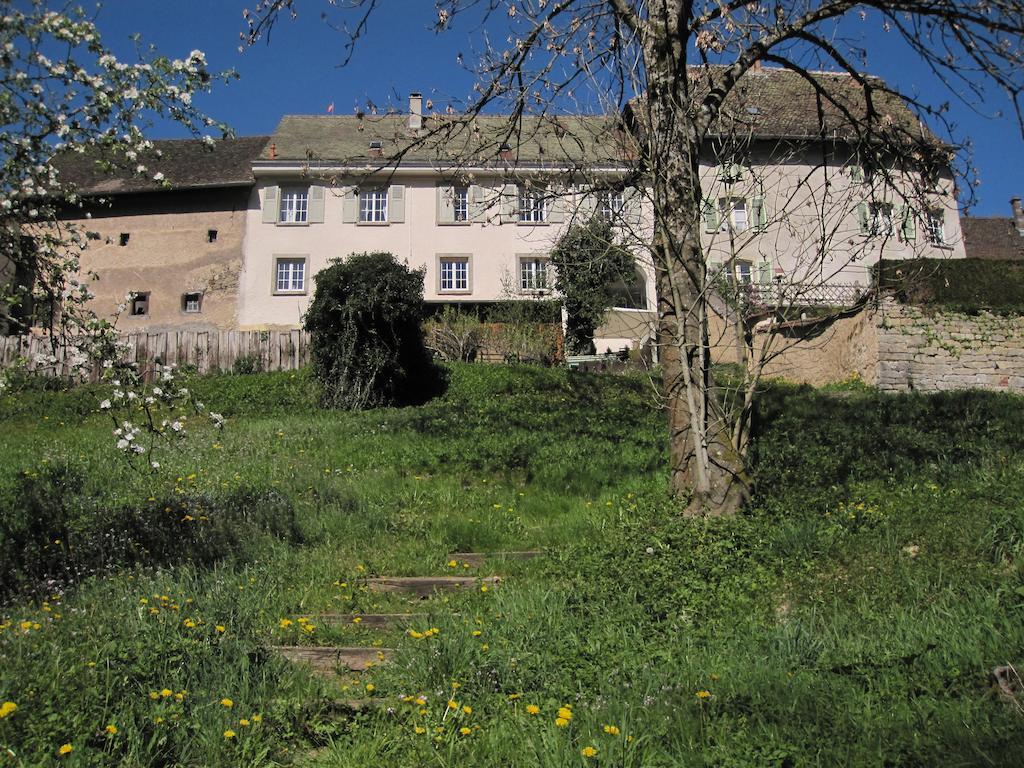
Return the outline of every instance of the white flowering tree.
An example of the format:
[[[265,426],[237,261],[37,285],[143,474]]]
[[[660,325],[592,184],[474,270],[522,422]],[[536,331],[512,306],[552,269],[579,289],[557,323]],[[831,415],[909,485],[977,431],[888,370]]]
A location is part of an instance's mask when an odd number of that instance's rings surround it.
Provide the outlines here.
[[[35,324],[49,327],[55,349],[66,341],[101,332],[107,326],[85,309],[89,296],[88,277],[80,275],[78,255],[88,242],[88,232],[66,224],[60,214],[81,203],[74,188],[62,182],[49,160],[60,150],[121,158],[130,163],[151,147],[143,132],[157,118],[172,118],[199,135],[209,131],[223,135],[228,129],[200,112],[193,104],[193,95],[209,89],[215,78],[208,70],[204,54],[196,50],[177,60],[140,50],[137,61],[123,62],[102,44],[97,28],[82,11],[62,2],[0,0],[0,331],[22,333]],[[133,172],[161,181],[163,175],[139,162]]]
[[[227,135],[227,127],[200,112],[193,104],[194,94],[209,89],[216,78],[229,79],[234,73],[210,74],[204,54],[196,49],[178,60],[140,49],[137,61],[123,62],[102,43],[98,30],[81,9],[62,2],[0,0],[0,333],[24,333],[39,325],[49,336],[52,353],[32,362],[37,369],[60,363],[66,369],[101,367],[112,394],[100,407],[112,415],[117,449],[154,469],[159,466],[153,455],[158,447],[183,438],[189,413],[206,413],[169,366],[142,372],[118,347],[114,333],[116,320],[102,319],[88,308],[90,276],[80,274],[79,253],[89,245],[90,233],[65,222],[66,213],[81,205],[77,190],[62,181],[50,160],[58,152],[84,153],[104,163],[114,158],[140,176],[163,182],[163,174],[140,160],[154,155],[144,132],[158,118],[177,120],[212,145],[213,134]],[[206,414],[217,428],[224,424],[221,415]],[[4,372],[0,372],[0,389],[5,384]]]

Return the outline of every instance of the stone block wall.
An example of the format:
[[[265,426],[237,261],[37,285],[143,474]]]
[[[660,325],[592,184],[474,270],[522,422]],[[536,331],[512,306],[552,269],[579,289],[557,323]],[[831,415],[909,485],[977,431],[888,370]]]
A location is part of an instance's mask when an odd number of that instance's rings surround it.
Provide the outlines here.
[[[878,359],[875,384],[879,389],[893,391],[915,390],[929,392],[966,388],[978,388],[1002,391],[1024,392],[1024,317],[1004,317],[983,312],[976,315],[924,311],[885,299],[875,313],[874,330],[877,339]]]

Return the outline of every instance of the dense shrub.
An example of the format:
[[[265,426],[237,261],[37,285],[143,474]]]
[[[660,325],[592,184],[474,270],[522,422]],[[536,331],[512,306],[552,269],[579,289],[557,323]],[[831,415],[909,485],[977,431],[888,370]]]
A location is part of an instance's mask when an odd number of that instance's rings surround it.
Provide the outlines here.
[[[894,293],[898,300],[908,304],[969,313],[986,310],[998,313],[1013,314],[1024,314],[1024,262],[976,259],[915,259],[883,261],[875,268],[880,289]]]
[[[398,263],[390,253],[374,252],[353,255],[345,260],[334,260],[330,266],[316,275],[316,289],[305,319],[305,329],[311,333],[312,369],[321,386],[323,402],[328,406],[354,409],[425,401],[438,391],[439,377],[424,343],[421,327],[424,313],[423,294],[423,270],[412,270]]]
[[[442,312],[430,318],[424,326],[427,346],[443,360],[451,362],[458,361],[469,362],[475,359],[487,336],[487,329],[474,314],[464,312],[447,304]]]
[[[22,473],[0,499],[0,598],[50,582],[67,585],[89,575],[124,566],[186,564],[209,565],[230,556],[242,560],[252,559],[265,534],[294,544],[304,539],[291,502],[279,492],[240,488],[222,496],[173,494],[139,503],[109,508],[83,493],[84,483],[81,474],[67,467],[50,467]]]

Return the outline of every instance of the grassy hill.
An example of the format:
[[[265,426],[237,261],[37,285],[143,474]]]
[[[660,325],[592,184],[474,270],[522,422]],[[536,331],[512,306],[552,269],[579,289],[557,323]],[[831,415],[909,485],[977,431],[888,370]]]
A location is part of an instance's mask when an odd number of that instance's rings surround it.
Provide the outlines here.
[[[305,372],[201,379],[190,385],[229,420],[223,433],[197,426],[185,450],[163,456],[160,474],[136,471],[119,459],[95,389],[6,396],[0,405],[0,700],[17,706],[0,719],[0,765],[570,766],[1017,765],[1024,743],[1024,714],[992,691],[988,675],[998,664],[1024,664],[1024,405],[1018,397],[974,392],[893,397],[870,392],[830,393],[778,385],[765,392],[756,415],[755,502],[736,520],[687,520],[665,497],[665,433],[652,384],[642,377],[592,376],[526,367],[452,366],[447,395],[422,407],[349,414],[319,410]],[[394,662],[331,682],[312,677],[268,650],[274,644],[392,646]],[[504,583],[415,604],[364,588],[368,575],[500,574]],[[424,612],[411,631],[328,625],[317,617],[328,612],[398,613]],[[546,558],[468,568],[448,552],[547,549]],[[354,696],[382,702],[380,710],[342,714],[332,702]]]

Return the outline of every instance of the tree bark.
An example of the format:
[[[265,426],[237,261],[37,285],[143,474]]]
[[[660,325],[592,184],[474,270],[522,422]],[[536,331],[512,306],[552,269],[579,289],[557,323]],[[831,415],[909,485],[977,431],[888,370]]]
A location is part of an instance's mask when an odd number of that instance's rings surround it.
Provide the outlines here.
[[[702,201],[699,176],[700,124],[707,117],[696,115],[690,102],[686,63],[686,33],[677,26],[684,23],[683,14],[667,13],[660,20],[665,28],[651,28],[644,44],[647,84],[645,140],[642,149],[656,215],[652,253],[658,285],[659,341],[664,378],[663,390],[668,416],[670,451],[670,491],[680,499],[687,499],[685,514],[733,515],[749,497],[749,480],[745,471],[744,458],[732,441],[732,431],[714,391],[709,339],[709,299],[705,259],[700,237]]]

